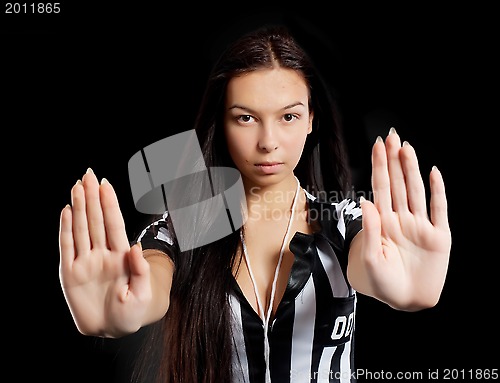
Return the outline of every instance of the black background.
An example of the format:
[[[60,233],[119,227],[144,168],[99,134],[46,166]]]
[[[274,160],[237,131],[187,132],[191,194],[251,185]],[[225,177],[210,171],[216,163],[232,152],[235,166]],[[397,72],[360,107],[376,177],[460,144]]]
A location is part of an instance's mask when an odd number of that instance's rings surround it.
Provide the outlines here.
[[[337,94],[341,109],[357,189],[369,191],[371,146],[377,135],[386,135],[391,125],[416,148],[425,182],[432,165],[438,165],[446,181],[453,241],[449,272],[441,299],[436,307],[416,313],[399,312],[360,295],[357,320],[357,367],[371,373],[427,373],[437,370],[442,379],[446,369],[486,371],[498,367],[498,288],[495,282],[497,250],[494,219],[498,209],[495,182],[498,162],[488,148],[493,146],[498,125],[495,114],[498,89],[494,84],[493,56],[496,41],[491,9],[476,7],[438,7],[416,4],[403,6],[346,6],[341,2],[323,6],[311,4],[273,6],[243,5],[189,5],[189,11],[167,6],[74,4],[62,3],[60,14],[5,14],[2,9],[2,76],[3,178],[4,328],[7,357],[3,373],[11,372],[15,381],[86,382],[125,382],[141,332],[121,340],[104,340],[82,336],[77,332],[63,298],[58,278],[58,230],[60,209],[70,201],[70,187],[91,166],[99,178],[107,177],[117,190],[130,237],[141,227],[145,217],[135,211],[128,181],[127,160],[141,148],[160,139],[191,128],[210,65],[222,47],[237,34],[267,21],[284,22],[295,32]]]

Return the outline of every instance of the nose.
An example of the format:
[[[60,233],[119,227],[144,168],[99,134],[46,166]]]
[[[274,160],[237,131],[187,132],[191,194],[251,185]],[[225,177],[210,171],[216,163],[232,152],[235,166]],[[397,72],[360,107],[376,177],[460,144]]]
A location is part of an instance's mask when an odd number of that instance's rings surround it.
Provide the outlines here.
[[[271,126],[262,126],[261,129],[258,142],[258,146],[259,150],[268,152],[272,152],[278,148],[278,141],[276,135]]]

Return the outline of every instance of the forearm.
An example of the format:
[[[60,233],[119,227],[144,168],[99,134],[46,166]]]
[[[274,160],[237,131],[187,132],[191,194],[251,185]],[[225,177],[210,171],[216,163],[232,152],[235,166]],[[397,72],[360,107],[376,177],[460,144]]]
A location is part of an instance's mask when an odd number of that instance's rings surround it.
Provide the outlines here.
[[[172,282],[174,269],[174,265],[171,259],[165,254],[157,250],[146,249],[143,253],[150,266],[150,279],[152,296],[150,304],[145,314],[142,324],[144,326],[155,322],[161,319],[167,312],[170,302],[170,293]]]

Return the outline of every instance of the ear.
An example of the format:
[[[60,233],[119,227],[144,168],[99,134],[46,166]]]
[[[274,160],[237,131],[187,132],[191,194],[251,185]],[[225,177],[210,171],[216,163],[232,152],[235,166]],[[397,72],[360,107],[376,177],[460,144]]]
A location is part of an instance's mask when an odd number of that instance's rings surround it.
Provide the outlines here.
[[[310,134],[312,131],[312,125],[314,114],[313,112],[310,112],[309,119],[308,129],[307,134]]]

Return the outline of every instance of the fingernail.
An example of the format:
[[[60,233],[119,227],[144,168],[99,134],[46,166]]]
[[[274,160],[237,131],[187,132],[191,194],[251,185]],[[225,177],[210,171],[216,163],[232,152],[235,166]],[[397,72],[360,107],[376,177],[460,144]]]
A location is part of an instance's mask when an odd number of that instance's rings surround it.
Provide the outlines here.
[[[366,201],[365,197],[361,196],[360,199],[360,204]]]
[[[92,169],[89,167],[86,172],[87,173],[94,173]]]
[[[376,141],[377,142],[383,142],[383,140],[381,136],[377,136]]]
[[[406,141],[404,141],[402,145],[405,146],[410,146],[410,144]]]
[[[82,184],[82,181],[79,179],[78,179],[75,184],[76,185]]]
[[[109,184],[109,182],[106,178],[102,178],[101,183],[101,185],[107,183],[105,184]]]
[[[389,135],[394,134],[396,134],[397,133],[394,127],[391,127],[389,131]]]
[[[435,166],[432,166],[432,171],[438,171],[440,170],[436,167],[438,166],[433,165]]]

